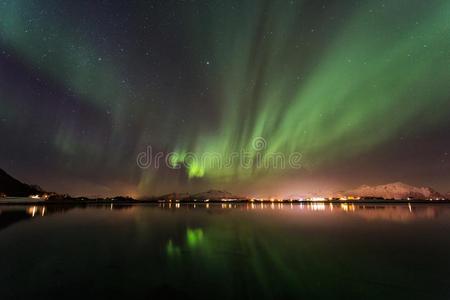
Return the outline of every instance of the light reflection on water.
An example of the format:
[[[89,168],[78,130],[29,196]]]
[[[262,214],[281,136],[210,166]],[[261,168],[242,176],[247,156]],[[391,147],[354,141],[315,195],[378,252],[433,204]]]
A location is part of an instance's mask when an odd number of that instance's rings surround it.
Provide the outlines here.
[[[99,205],[90,205],[91,208],[107,210],[127,209],[131,209],[143,206],[157,207],[163,209],[183,209],[187,210],[196,209],[226,209],[243,210],[247,211],[252,210],[296,210],[316,212],[343,213],[341,212],[352,213],[368,219],[385,219],[403,221],[418,218],[434,218],[446,205],[409,204],[355,204],[343,203],[339,204],[333,203],[304,203],[296,204],[292,203],[288,204],[284,203],[256,203],[241,204],[237,203],[233,204],[213,204],[205,203],[197,204],[165,203],[161,203],[156,205],[123,205],[119,204]],[[9,211],[18,211],[25,210],[30,217],[44,216],[48,210],[47,206],[43,205],[34,205],[32,206],[0,206],[0,215]],[[51,205],[50,208],[50,214],[57,212],[64,212],[78,206],[66,206],[62,205],[56,206]]]
[[[333,299],[397,299],[407,297],[411,299],[450,299],[450,261],[448,255],[450,248],[450,209],[449,205],[314,203],[307,204],[281,203],[216,204],[210,203],[183,204],[179,203],[162,203],[155,205],[125,205],[71,206],[56,205],[38,206],[0,206],[0,281],[1,299],[42,298],[48,297],[79,298],[96,296],[101,298],[166,299],[170,298],[195,299]]]
[[[403,221],[412,220],[418,218],[435,218],[438,213],[448,206],[439,204],[435,205],[420,204],[364,204],[342,203],[338,204],[334,203],[280,203],[264,203],[232,204],[228,203],[218,204],[208,204],[210,203],[198,204],[162,203],[157,206],[161,208],[204,209],[223,209],[246,210],[296,210],[316,212],[343,213],[341,212],[352,213],[367,219],[384,219],[396,221]]]

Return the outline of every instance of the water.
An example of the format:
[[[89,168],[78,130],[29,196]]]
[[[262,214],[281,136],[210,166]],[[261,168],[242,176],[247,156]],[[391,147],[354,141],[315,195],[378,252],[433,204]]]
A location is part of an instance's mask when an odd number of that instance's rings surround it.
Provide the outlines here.
[[[66,207],[62,206],[0,206],[0,299],[86,299],[90,298],[109,299],[305,299],[450,299],[450,205],[332,205],[325,204],[303,205],[276,204],[174,205],[160,205]]]

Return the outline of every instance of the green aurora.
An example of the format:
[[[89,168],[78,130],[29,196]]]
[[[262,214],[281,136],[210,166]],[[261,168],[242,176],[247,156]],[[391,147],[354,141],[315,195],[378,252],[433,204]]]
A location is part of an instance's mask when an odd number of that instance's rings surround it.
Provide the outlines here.
[[[217,10],[200,19],[213,28],[210,32],[221,33],[219,38],[215,35],[206,37],[204,44],[211,45],[216,67],[213,85],[218,83],[221,93],[217,100],[222,113],[216,130],[200,134],[185,132],[185,143],[177,146],[177,162],[182,162],[187,152],[195,153],[199,158],[204,153],[219,153],[222,158],[242,149],[251,152],[254,159],[258,151],[254,150],[251,143],[259,136],[267,139],[266,153],[282,153],[287,156],[294,151],[303,152],[308,167],[314,167],[322,163],[365,151],[377,145],[387,142],[404,128],[413,125],[417,127],[436,126],[448,113],[441,108],[448,103],[450,68],[442,68],[442,62],[449,62],[450,37],[449,24],[450,3],[445,2],[431,10],[423,10],[419,21],[410,15],[393,15],[405,8],[408,1],[398,1],[389,4],[389,8],[383,7],[374,8],[371,2],[364,4],[346,20],[323,52],[319,62],[310,68],[305,79],[305,61],[292,59],[303,56],[298,35],[299,21],[296,17],[301,8],[301,2],[295,10],[285,3],[265,2],[265,6],[255,2],[247,4],[257,10],[227,11],[217,3]],[[237,166],[227,169],[215,169],[213,158],[189,161],[188,176],[193,177],[209,177],[221,180],[255,178],[255,169],[243,170]],[[225,14],[228,22],[216,24],[217,16]],[[270,28],[270,34],[261,34],[262,28]],[[396,26],[401,26],[401,30],[389,31]]]
[[[118,18],[99,28],[89,16],[79,19],[84,11],[75,4],[59,11],[57,2],[17,1],[0,3],[0,46],[47,81],[68,91],[80,110],[90,112],[98,122],[92,127],[84,116],[58,116],[36,135],[47,140],[42,152],[54,153],[56,170],[84,175],[102,169],[101,182],[132,182],[133,188],[124,190],[135,195],[178,189],[197,189],[201,186],[231,186],[321,170],[394,143],[403,135],[415,135],[446,126],[450,110],[450,1],[351,1],[346,4],[329,0],[320,5],[311,1],[214,1],[171,4],[156,6],[143,3],[131,10],[134,22]],[[226,158],[243,151],[248,152],[251,162],[261,155],[263,160],[275,153],[287,156],[294,152],[301,153],[302,169],[243,168],[237,162],[226,168],[215,166],[217,157]],[[20,106],[13,105],[22,94],[4,85],[0,87],[0,117],[12,121],[4,128],[15,134],[34,126],[30,120],[17,120],[21,115]],[[140,170],[134,157],[148,145],[166,153],[175,152],[170,161],[172,167],[184,163],[188,166],[179,170],[149,168]],[[176,35],[177,42],[158,45],[156,37],[147,42],[152,46],[144,49],[145,30],[132,26],[149,21],[147,11],[159,9],[156,19],[162,27],[160,36]],[[45,116],[55,116],[54,104],[45,104],[41,113]],[[267,142],[264,149],[257,151],[252,143],[261,136]],[[152,58],[148,64],[134,57],[139,51]],[[173,16],[161,13],[169,9],[174,9]]]

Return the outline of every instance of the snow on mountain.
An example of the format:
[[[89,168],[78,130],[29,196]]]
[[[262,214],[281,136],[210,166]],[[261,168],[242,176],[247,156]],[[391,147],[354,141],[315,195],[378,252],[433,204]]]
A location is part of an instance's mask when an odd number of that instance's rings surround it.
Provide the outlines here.
[[[224,200],[239,200],[246,199],[246,197],[236,195],[226,191],[216,190],[208,190],[208,191],[195,194],[183,193],[172,193],[164,195],[158,197],[159,200],[177,200],[181,201],[202,200],[209,200],[213,201]]]
[[[172,193],[168,194],[162,195],[158,197],[156,197],[160,200],[182,200],[187,199],[191,196],[190,195],[189,193]]]
[[[212,200],[233,199],[246,199],[246,197],[241,196],[230,193],[230,192],[218,190],[208,190],[208,191],[192,195],[191,198],[193,199],[204,200],[208,199]]]
[[[356,189],[346,192],[347,195],[362,197],[372,197],[388,199],[409,199],[407,198],[416,199],[439,199],[445,197],[431,188],[427,187],[415,187],[401,182],[397,182],[384,185],[373,186],[363,185]]]

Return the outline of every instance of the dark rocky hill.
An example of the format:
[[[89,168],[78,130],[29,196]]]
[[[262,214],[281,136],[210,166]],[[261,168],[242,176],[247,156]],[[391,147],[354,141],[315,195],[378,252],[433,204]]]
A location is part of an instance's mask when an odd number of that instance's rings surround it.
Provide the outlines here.
[[[46,193],[38,186],[30,185],[23,183],[18,180],[14,178],[4,171],[5,170],[0,169],[0,195],[4,196],[15,197],[27,197],[31,195],[40,195]]]

